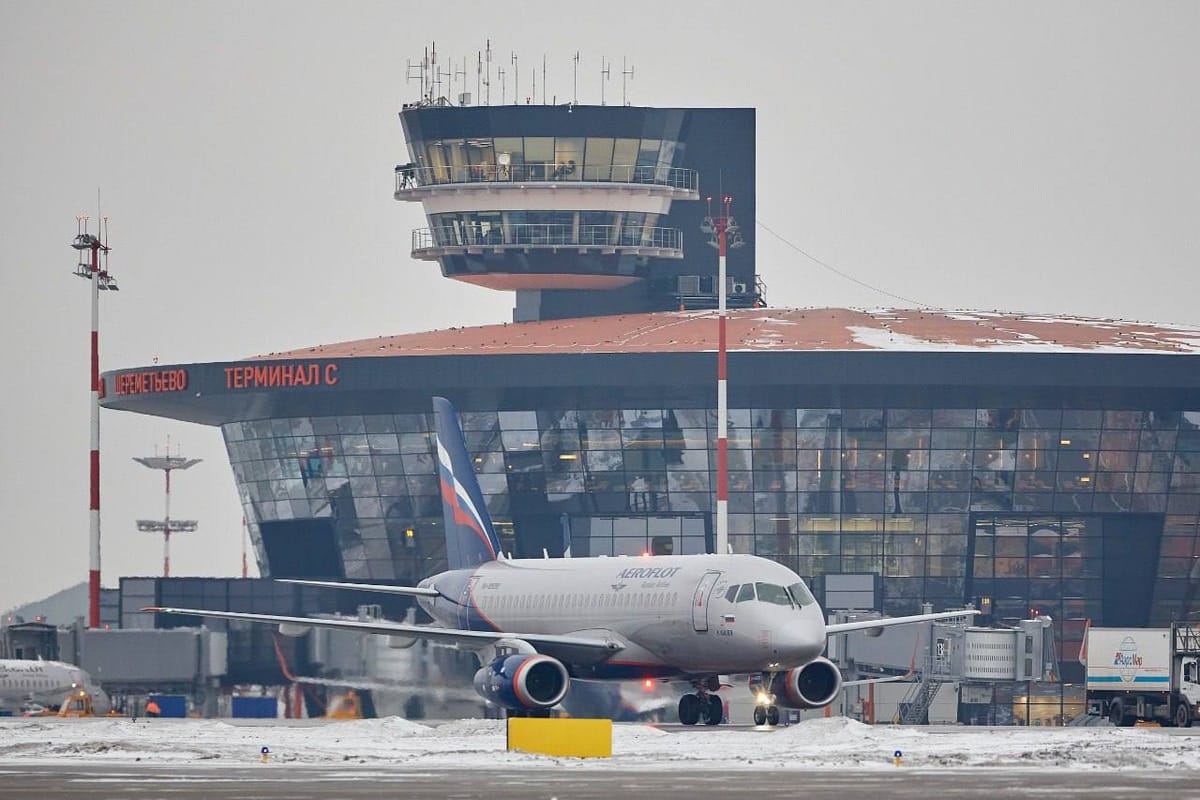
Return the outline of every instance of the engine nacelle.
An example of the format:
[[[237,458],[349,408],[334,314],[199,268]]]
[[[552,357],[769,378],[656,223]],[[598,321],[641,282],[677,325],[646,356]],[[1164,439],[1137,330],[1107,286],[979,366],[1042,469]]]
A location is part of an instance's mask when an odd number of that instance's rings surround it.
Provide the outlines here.
[[[569,675],[564,665],[556,659],[543,655],[510,655],[500,657],[478,670],[474,678],[474,689],[484,698],[502,707],[517,710],[542,710],[551,708],[562,700],[569,687]]]
[[[842,687],[842,678],[839,670],[834,663],[823,657],[819,657],[803,666],[775,675],[769,690],[774,694],[778,705],[799,709],[809,709],[826,707],[836,699]]]

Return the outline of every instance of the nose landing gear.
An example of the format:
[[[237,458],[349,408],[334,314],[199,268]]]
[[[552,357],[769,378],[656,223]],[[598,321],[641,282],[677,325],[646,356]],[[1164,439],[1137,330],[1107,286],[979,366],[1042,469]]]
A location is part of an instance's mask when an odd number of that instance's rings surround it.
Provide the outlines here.
[[[754,724],[758,726],[768,725],[773,726],[778,725],[780,718],[778,707],[775,705],[760,704],[755,707],[753,714]]]
[[[709,726],[717,726],[723,721],[724,711],[723,703],[717,693],[720,687],[719,681],[715,679],[710,679],[702,682],[698,681],[693,684],[696,689],[696,694],[684,694],[680,699],[678,707],[678,713],[681,724],[686,725],[695,725],[703,719],[704,723]]]

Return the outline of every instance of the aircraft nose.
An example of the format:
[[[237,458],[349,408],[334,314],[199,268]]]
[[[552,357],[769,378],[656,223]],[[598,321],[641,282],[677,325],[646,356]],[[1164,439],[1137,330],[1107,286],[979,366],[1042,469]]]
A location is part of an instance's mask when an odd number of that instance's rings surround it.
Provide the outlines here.
[[[814,620],[791,620],[776,631],[776,649],[780,662],[792,665],[807,663],[818,656],[824,651],[826,644],[823,628]]]

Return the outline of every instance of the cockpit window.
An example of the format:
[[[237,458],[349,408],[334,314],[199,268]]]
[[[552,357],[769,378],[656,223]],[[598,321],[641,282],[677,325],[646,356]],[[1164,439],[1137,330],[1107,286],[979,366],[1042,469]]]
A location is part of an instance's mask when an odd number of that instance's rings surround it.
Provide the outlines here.
[[[725,600],[731,603],[735,602],[740,586],[734,585],[729,588],[725,595]]]
[[[788,586],[788,590],[796,604],[801,607],[815,603],[815,599],[802,581]]]
[[[748,583],[741,586],[740,590],[737,597],[737,602],[753,601],[755,598],[755,591],[754,584]]]
[[[758,599],[763,602],[791,607],[792,602],[786,589],[782,586],[760,582],[756,584]]]

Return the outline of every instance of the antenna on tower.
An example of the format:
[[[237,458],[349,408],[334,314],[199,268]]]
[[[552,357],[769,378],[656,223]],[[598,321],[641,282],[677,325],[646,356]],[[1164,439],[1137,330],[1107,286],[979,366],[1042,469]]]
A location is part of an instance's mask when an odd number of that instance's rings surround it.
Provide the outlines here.
[[[623,63],[622,74],[623,78],[622,83],[622,104],[628,106],[629,104],[626,92],[626,79],[632,79],[634,75],[634,68],[631,63],[626,71],[625,65],[626,60],[623,55]]]
[[[485,61],[486,65],[486,78],[485,83],[486,91],[487,105],[490,105],[491,66],[492,64],[492,50],[490,46],[490,38],[486,40],[486,57]]]
[[[431,88],[429,79],[430,61],[430,52],[427,46],[419,63],[414,65],[410,59],[406,59],[406,82],[410,83],[414,80],[418,80],[420,84],[420,103],[428,103],[431,99]]]
[[[497,74],[501,84],[501,105],[506,104],[506,70],[502,67],[497,67]]]
[[[580,54],[578,50],[573,57],[573,87],[572,104],[578,104],[577,95],[578,73],[580,58]]]
[[[606,58],[602,55],[601,60],[602,67],[600,72],[601,76],[601,104],[602,106],[606,105],[605,94],[605,84],[610,78],[610,65],[606,63]]]
[[[511,57],[511,62],[513,66],[514,82],[515,91],[514,98],[514,104],[519,104],[519,71],[518,58],[516,54],[512,52]]]
[[[547,72],[546,55],[543,53],[543,84],[542,82],[543,90],[543,105],[546,105],[547,83]]]

